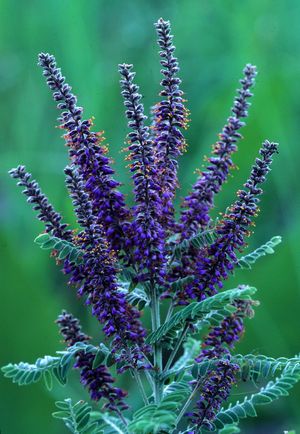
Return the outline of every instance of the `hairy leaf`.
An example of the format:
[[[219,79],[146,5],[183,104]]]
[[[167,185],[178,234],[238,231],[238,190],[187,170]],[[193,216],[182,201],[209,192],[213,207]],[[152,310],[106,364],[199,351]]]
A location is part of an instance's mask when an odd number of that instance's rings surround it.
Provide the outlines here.
[[[30,364],[25,362],[21,362],[18,364],[13,364],[11,363],[1,368],[2,372],[4,372],[4,376],[12,379],[13,383],[17,383],[19,386],[28,385],[37,382],[41,379],[44,372],[53,370],[53,368],[59,366],[61,360],[59,357],[45,356],[42,358],[38,358],[34,364]]]
[[[237,375],[239,380],[246,381],[250,380],[256,383],[263,381],[268,378],[273,377],[280,371],[288,369],[291,374],[294,370],[297,371],[300,367],[300,357],[296,356],[293,358],[273,358],[262,355],[254,355],[251,354],[247,355],[236,355],[231,359],[240,366],[240,370]]]
[[[248,268],[246,269],[251,269],[251,267],[256,261],[262,257],[267,255],[268,254],[272,254],[274,253],[274,249],[277,245],[281,243],[282,239],[281,236],[274,236],[269,241],[258,248],[252,252],[242,257],[238,260],[237,266],[243,269]]]
[[[55,403],[58,410],[52,414],[55,418],[63,420],[67,428],[74,434],[91,434],[102,433],[102,430],[97,422],[92,420],[91,415],[92,408],[84,401],[80,401],[74,404],[70,398],[63,401],[59,401]]]
[[[4,376],[12,379],[13,382],[19,385],[27,385],[38,382],[40,379],[44,378],[47,387],[51,387],[51,382],[50,378],[53,374],[60,383],[65,384],[68,371],[72,366],[73,360],[77,353],[81,351],[97,353],[98,349],[96,347],[80,342],[64,351],[57,351],[57,356],[45,356],[42,358],[38,358],[34,364],[31,364],[23,362],[16,364],[11,363],[1,368],[2,372],[4,372]]]
[[[147,341],[149,344],[153,344],[161,340],[166,334],[182,325],[186,322],[194,322],[201,319],[211,311],[222,310],[228,306],[230,309],[230,304],[235,300],[239,300],[250,299],[252,295],[256,292],[256,289],[252,287],[244,287],[243,289],[239,288],[229,290],[219,293],[200,302],[195,302],[191,303],[175,314],[166,322],[155,331],[148,336]]]
[[[281,372],[281,371],[289,369],[290,372],[297,371],[300,367],[300,357],[288,358],[279,358],[275,359],[267,356],[250,354],[248,355],[242,355],[238,354],[231,357],[231,361],[239,366],[240,370],[236,374],[237,381],[252,381],[257,384],[268,379],[273,378]],[[204,377],[214,369],[219,360],[217,359],[211,359],[206,361],[201,362],[194,365],[191,371],[194,378]]]
[[[227,409],[223,409],[218,413],[214,422],[216,429],[222,428],[227,424],[236,423],[241,419],[248,417],[248,416],[253,417],[257,416],[256,409],[257,406],[268,404],[278,399],[283,396],[287,396],[289,394],[289,390],[300,380],[300,367],[296,368],[291,368],[289,367],[284,370],[280,376],[273,381],[270,382],[257,393],[245,398],[242,402],[237,401],[235,404],[230,404]]]
[[[181,291],[187,284],[192,282],[195,278],[192,274],[181,279],[179,279],[176,281],[170,283],[170,288],[172,292],[176,293]]]
[[[187,368],[192,366],[195,358],[199,353],[201,342],[192,338],[193,337],[188,337],[187,341],[183,345],[184,351],[182,355],[176,362],[171,369],[163,373],[164,374],[160,377],[164,380],[172,376],[174,376],[186,371]]]
[[[93,414],[99,419],[103,422],[100,426],[103,432],[103,434],[129,434],[129,432],[126,425],[118,418],[111,415],[107,413],[94,412]]]
[[[188,249],[192,246],[198,249],[209,246],[210,245],[216,240],[217,236],[217,234],[215,228],[213,228],[198,233],[190,238],[182,241],[181,243],[175,245],[173,253],[173,256],[178,259],[181,257],[184,252],[188,251]]]
[[[80,264],[82,262],[82,258],[83,252],[71,242],[67,241],[51,235],[47,233],[42,233],[33,241],[37,244],[43,249],[47,249],[56,250],[58,253],[57,257],[61,260],[67,258],[72,262],[76,264]]]
[[[128,426],[129,432],[140,434],[158,433],[162,431],[170,432],[171,429],[175,427],[175,423],[178,415],[178,410],[186,399],[190,391],[187,381],[182,381],[184,382],[173,383],[164,389],[163,398],[159,404],[150,404],[142,408],[135,413],[132,421]]]
[[[119,288],[120,291],[125,293],[128,301],[131,305],[135,306],[140,310],[141,310],[146,306],[150,305],[150,300],[144,288],[135,286],[134,289],[131,289],[132,284],[131,282],[119,280],[118,284]]]
[[[219,434],[231,434],[240,433],[240,430],[236,424],[232,424],[228,425],[225,425],[219,432]]]

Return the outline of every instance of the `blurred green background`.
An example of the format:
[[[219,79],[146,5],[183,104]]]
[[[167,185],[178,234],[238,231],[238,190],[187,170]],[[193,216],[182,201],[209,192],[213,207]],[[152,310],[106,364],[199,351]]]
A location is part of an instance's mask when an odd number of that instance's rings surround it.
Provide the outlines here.
[[[43,229],[13,181],[7,175],[8,170],[20,163],[25,164],[38,180],[54,205],[73,224],[72,208],[64,186],[63,168],[68,161],[60,130],[55,129],[57,111],[37,65],[37,55],[41,50],[54,53],[87,116],[94,115],[97,129],[104,129],[119,177],[125,184],[123,191],[130,194],[131,186],[121,150],[127,132],[119,90],[117,64],[121,62],[134,63],[146,108],[156,102],[160,78],[159,67],[153,22],[161,16],[172,21],[183,82],[192,122],[187,134],[190,151],[181,158],[180,178],[182,187],[179,198],[186,194],[195,178],[194,169],[201,167],[203,155],[208,153],[228,115],[243,66],[248,62],[257,64],[259,73],[248,124],[243,131],[244,139],[235,160],[240,170],[236,170],[217,201],[217,212],[224,211],[247,176],[261,142],[266,138],[280,142],[280,151],[267,184],[254,236],[250,240],[250,247],[256,247],[273,236],[281,234],[284,242],[278,247],[276,255],[263,258],[251,272],[238,272],[228,285],[251,283],[259,288],[258,297],[261,302],[254,320],[249,323],[245,337],[238,348],[239,352],[259,352],[272,356],[292,356],[300,351],[300,280],[299,256],[300,234],[299,216],[300,102],[300,0],[131,0],[60,0],[38,1],[0,0],[0,7],[1,181],[0,219],[1,267],[1,365],[14,361],[32,361],[61,347],[54,321],[63,306],[80,315],[87,330],[95,336],[97,327],[75,296],[73,289],[67,287],[65,279],[48,255],[33,244],[33,239]],[[1,434],[59,434],[67,431],[50,416],[56,398],[85,396],[76,381],[66,388],[47,392],[41,384],[20,388],[1,376],[0,428]],[[289,397],[260,411],[261,419],[242,424],[244,433],[282,433],[283,429],[300,428],[299,385]]]

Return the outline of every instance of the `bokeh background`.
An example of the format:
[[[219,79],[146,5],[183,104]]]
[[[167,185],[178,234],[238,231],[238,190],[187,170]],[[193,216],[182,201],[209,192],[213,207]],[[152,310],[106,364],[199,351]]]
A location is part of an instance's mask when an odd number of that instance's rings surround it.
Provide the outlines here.
[[[68,160],[60,130],[55,129],[57,113],[49,91],[36,64],[39,51],[48,51],[55,54],[88,117],[94,115],[97,129],[104,129],[117,172],[130,203],[131,186],[121,150],[127,132],[119,90],[117,64],[121,62],[134,63],[146,108],[156,102],[160,79],[158,58],[153,22],[161,16],[172,21],[184,88],[192,121],[187,134],[189,152],[182,157],[180,171],[181,189],[178,200],[188,191],[195,178],[195,169],[201,167],[203,155],[208,154],[229,113],[242,68],[249,62],[257,64],[259,73],[249,119],[243,131],[244,139],[234,160],[238,167],[218,198],[216,213],[222,211],[234,198],[235,192],[245,180],[261,142],[266,138],[280,142],[280,150],[267,184],[254,236],[250,239],[250,247],[256,247],[275,235],[283,235],[283,241],[274,255],[262,259],[251,272],[239,271],[227,286],[237,283],[249,283],[259,288],[258,297],[262,301],[255,318],[247,324],[247,332],[237,351],[261,353],[272,356],[293,356],[300,351],[300,279],[299,256],[300,234],[299,216],[300,108],[300,0],[128,0],[61,0],[37,1],[0,0],[0,53],[1,185],[0,215],[1,271],[1,365],[14,361],[30,361],[61,348],[54,320],[64,306],[80,316],[87,330],[97,336],[97,327],[75,296],[49,255],[33,244],[33,240],[43,229],[13,181],[7,175],[8,170],[20,163],[25,164],[38,180],[51,201],[70,223],[74,223],[71,204],[64,186],[63,169]],[[55,399],[72,396],[76,399],[84,396],[76,379],[65,388],[55,388],[49,393],[41,383],[21,389],[1,376],[0,408],[0,431],[4,434],[63,434],[67,429],[51,417]],[[288,397],[260,410],[260,420],[244,422],[242,433],[282,433],[284,429],[300,428],[300,385]],[[257,389],[251,384],[250,393]]]

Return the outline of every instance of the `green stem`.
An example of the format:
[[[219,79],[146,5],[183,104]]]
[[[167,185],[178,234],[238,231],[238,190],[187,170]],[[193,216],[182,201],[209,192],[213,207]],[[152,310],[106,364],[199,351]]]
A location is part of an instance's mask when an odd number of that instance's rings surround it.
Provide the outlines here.
[[[145,370],[145,374],[150,386],[151,386],[152,390],[154,390],[154,382],[153,378],[151,374],[148,370]]]
[[[193,391],[192,392],[190,396],[184,405],[178,416],[176,420],[176,427],[177,427],[181,419],[184,415],[195,395],[200,385],[201,381],[200,379],[199,379],[196,384]]]
[[[181,345],[186,336],[189,326],[189,325],[190,324],[186,323],[178,339],[176,344],[171,353],[167,362],[166,367],[165,365],[165,370],[168,370],[170,367]]]
[[[123,423],[126,427],[128,424],[126,420],[123,416],[120,410],[118,409],[115,410],[120,419]]]
[[[146,355],[147,354],[143,353],[142,354],[145,360],[149,365],[152,369],[153,367],[153,365],[149,359]]]
[[[154,395],[155,403],[159,403],[161,398],[162,390],[162,386],[161,382],[159,378],[162,371],[162,348],[159,342],[154,344],[154,369],[156,370],[156,374],[154,378]],[[151,308],[152,330],[153,332],[157,330],[160,325],[160,310],[159,299],[157,296],[157,290],[154,284],[152,282],[151,301]]]
[[[132,373],[136,381],[140,391],[145,405],[148,405],[149,403],[149,401],[146,394],[140,375],[138,371],[134,369],[132,369]]]
[[[173,312],[174,308],[174,304],[173,300],[172,300],[169,306],[165,320],[166,323],[170,318]]]

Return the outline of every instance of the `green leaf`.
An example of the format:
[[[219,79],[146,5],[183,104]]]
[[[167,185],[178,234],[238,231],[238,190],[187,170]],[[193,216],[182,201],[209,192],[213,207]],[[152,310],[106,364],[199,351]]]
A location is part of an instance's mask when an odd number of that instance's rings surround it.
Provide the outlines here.
[[[2,372],[4,372],[4,376],[12,379],[13,383],[16,383],[20,386],[27,385],[38,382],[41,378],[43,373],[46,371],[51,371],[55,367],[59,365],[60,361],[60,357],[44,356],[43,358],[39,358],[34,364],[32,364],[21,362],[18,364],[9,364],[1,368]]]
[[[44,381],[47,389],[50,391],[52,390],[53,384],[53,378],[48,370],[47,370],[43,372]]]
[[[163,431],[169,432],[175,427],[175,423],[178,415],[178,410],[183,404],[190,392],[190,389],[187,381],[177,383],[173,383],[164,389],[163,398],[159,404],[150,404],[140,409],[134,414],[133,419],[128,426],[129,433],[143,434],[156,433]]]
[[[219,432],[219,434],[231,434],[240,433],[240,430],[236,424],[232,424],[228,425],[225,425]]]
[[[98,348],[81,342],[79,342],[63,351],[57,351],[57,356],[45,356],[42,358],[38,358],[35,363],[31,364],[22,362],[15,364],[11,363],[1,368],[2,371],[7,378],[11,378],[13,382],[21,386],[38,382],[42,378],[44,378],[45,383],[48,388],[52,388],[52,375],[62,384],[65,384],[66,380],[66,376],[70,368],[72,367],[74,358],[78,352],[94,353],[98,352]]]
[[[216,240],[217,236],[217,234],[215,228],[213,228],[198,233],[198,234],[190,238],[185,240],[180,243],[175,245],[173,253],[174,257],[178,259],[182,256],[182,254],[189,250],[190,247],[192,246],[198,249],[209,246],[210,245]]]
[[[129,287],[134,279],[135,281],[136,276],[136,272],[130,267],[126,267],[125,269],[124,267],[120,273],[120,277],[122,281],[129,283]]]
[[[268,379],[273,378],[281,372],[288,369],[292,373],[300,368],[300,357],[297,356],[293,358],[278,358],[276,359],[262,355],[255,355],[251,354],[247,355],[238,355],[231,356],[232,363],[237,364],[240,368],[236,375],[237,382],[243,381],[242,382],[252,381],[256,384],[264,381]],[[218,363],[218,359],[211,359],[196,364],[195,363],[191,371],[194,378],[205,377],[210,372],[215,369],[215,365]]]
[[[262,355],[257,355],[249,354],[247,355],[236,355],[232,357],[232,361],[240,366],[240,370],[237,374],[238,381],[252,381],[256,384],[276,375],[280,371],[289,369],[291,373],[295,370],[297,371],[300,367],[300,357],[296,356],[293,358],[285,358],[281,357],[276,359]]]
[[[90,434],[94,433],[94,434],[102,432],[100,428],[98,423],[91,418],[92,409],[86,402],[82,401],[73,404],[71,399],[69,398],[63,401],[59,401],[55,403],[56,407],[60,410],[51,414],[55,418],[63,420],[67,428],[74,434]]]
[[[237,266],[238,266],[243,269],[248,268],[246,269],[251,269],[253,264],[259,259],[264,256],[268,254],[273,254],[274,252],[274,248],[279,244],[283,241],[282,240],[281,236],[274,236],[273,238],[252,252],[242,257],[238,260]]]
[[[50,249],[58,251],[58,259],[62,260],[68,257],[68,259],[76,264],[82,263],[82,259],[83,253],[77,246],[70,242],[51,235],[47,233],[42,233],[33,241],[37,244],[43,249]]]
[[[191,275],[192,276],[187,276],[183,278],[173,282],[171,282],[170,287],[171,291],[174,293],[176,293],[182,290],[187,284],[192,282],[195,278],[195,277]]]
[[[96,418],[101,420],[104,423],[100,425],[100,427],[103,431],[104,434],[129,434],[129,432],[125,424],[118,418],[110,415],[111,414],[105,413],[104,414],[97,412],[92,413]]]
[[[199,354],[201,342],[192,338],[193,337],[188,337],[187,341],[183,345],[184,350],[183,354],[175,363],[171,369],[165,372],[162,376],[162,380],[166,380],[168,378],[172,376],[177,375],[185,371],[189,367],[191,367],[194,362],[195,357]]]
[[[140,311],[141,310],[146,306],[150,305],[150,300],[144,288],[139,287],[135,286],[134,289],[131,289],[131,282],[119,280],[118,285],[120,291],[126,294],[127,301],[132,305],[137,307]]]
[[[217,415],[214,424],[216,429],[220,429],[231,423],[236,423],[240,420],[249,416],[252,417],[256,416],[256,407],[262,405],[266,405],[283,396],[287,396],[290,390],[300,379],[300,367],[291,367],[289,366],[284,369],[281,375],[273,381],[270,382],[257,393],[254,394],[249,397],[245,397],[244,401],[240,402],[238,401],[234,404],[230,404],[227,409],[222,408],[220,412]]]
[[[235,300],[251,299],[251,296],[256,292],[255,288],[246,286],[242,288],[237,288],[219,293],[200,302],[194,302],[185,307],[174,315],[154,332],[149,335],[146,341],[150,344],[154,344],[164,338],[165,335],[173,330],[176,330],[186,322],[194,322],[197,320],[203,319],[210,311],[222,310],[227,307]]]
[[[194,324],[193,325],[193,333],[199,333],[203,331],[203,329],[205,329],[209,327],[213,327],[218,326],[222,323],[222,321],[233,313],[237,310],[236,306],[232,305],[226,305],[225,309],[213,310],[207,314],[200,320]]]
[[[95,369],[100,365],[102,364],[106,357],[106,353],[101,350],[98,350],[93,361],[93,363],[92,368]]]

